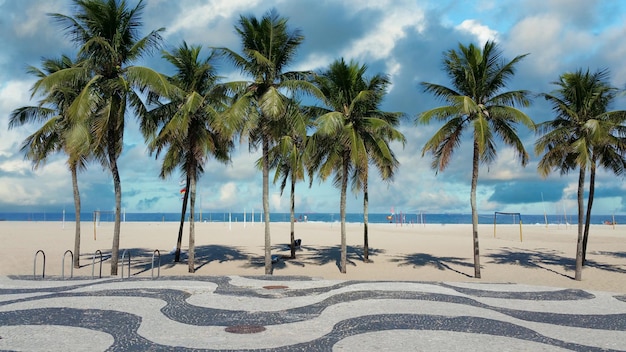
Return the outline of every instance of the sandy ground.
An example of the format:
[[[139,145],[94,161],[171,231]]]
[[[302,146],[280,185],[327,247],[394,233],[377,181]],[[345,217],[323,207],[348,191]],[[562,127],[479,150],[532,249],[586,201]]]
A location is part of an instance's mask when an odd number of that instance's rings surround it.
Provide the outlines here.
[[[369,280],[452,281],[499,283],[505,282],[626,293],[626,226],[595,225],[591,228],[587,259],[581,281],[574,281],[574,272],[577,226],[553,225],[523,225],[522,242],[518,225],[498,225],[496,236],[492,225],[480,225],[479,230],[482,279],[474,279],[471,225],[447,225],[435,224],[419,225],[369,224],[370,263],[363,262],[363,224],[347,224],[348,265],[346,274],[340,273],[338,265],[340,254],[340,223],[295,223],[295,236],[302,240],[302,246],[296,253],[296,259],[284,259],[274,265],[273,275],[301,275],[326,279]],[[179,224],[171,222],[124,222],[121,227],[120,254],[125,250],[131,255],[131,276],[151,277],[152,259],[155,249],[160,251],[160,275],[264,275],[264,227],[262,223],[196,223],[196,274],[189,274],[186,255],[180,263],[174,263],[170,252],[175,247]],[[0,225],[0,275],[42,275],[43,255],[38,254],[35,268],[35,253],[42,249],[46,254],[45,277],[60,277],[65,262],[65,278],[72,274],[70,253],[63,259],[65,251],[74,249],[74,223],[48,222],[18,222],[2,221]],[[103,276],[110,275],[110,250],[112,243],[113,223],[101,223],[94,232],[93,222],[82,222],[80,268],[73,271],[74,276],[91,276],[94,253],[99,250],[105,255],[102,270]],[[289,256],[290,223],[271,223],[272,254]],[[183,238],[183,250],[187,251],[189,228],[186,223]],[[96,258],[95,271],[97,277],[100,266]],[[155,259],[154,276],[159,265]]]

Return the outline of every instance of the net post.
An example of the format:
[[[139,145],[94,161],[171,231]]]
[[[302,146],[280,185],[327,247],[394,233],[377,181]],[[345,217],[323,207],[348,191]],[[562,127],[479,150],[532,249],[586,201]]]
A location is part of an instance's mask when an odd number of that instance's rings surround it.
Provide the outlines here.
[[[519,225],[520,227],[520,242],[523,242],[522,227],[522,220],[520,215]]]
[[[494,212],[494,238],[496,238],[496,226],[497,216],[497,212]]]
[[[93,214],[93,228],[94,240],[96,240],[96,211],[94,211]]]

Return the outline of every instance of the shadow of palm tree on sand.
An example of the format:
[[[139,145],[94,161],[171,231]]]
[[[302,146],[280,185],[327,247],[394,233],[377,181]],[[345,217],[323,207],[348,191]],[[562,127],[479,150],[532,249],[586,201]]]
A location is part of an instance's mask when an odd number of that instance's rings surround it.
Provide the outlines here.
[[[626,259],[626,252],[619,252],[599,251],[593,251],[595,252],[591,252],[590,254],[607,256],[610,257]]]
[[[296,251],[296,259],[290,258],[290,243],[273,246],[273,252],[285,252],[285,254],[275,254],[280,260],[273,263],[273,270],[279,270],[287,268],[288,265],[295,265],[303,267],[307,265],[317,265],[319,266],[334,262],[338,269],[340,269],[341,251],[341,246],[323,246],[319,247],[305,246],[300,246]],[[364,261],[363,248],[359,246],[347,246],[346,251],[347,265],[356,266],[356,261]],[[264,256],[252,257],[249,263],[249,267],[260,267],[264,266]],[[385,252],[382,250],[370,247],[369,252],[370,262],[372,262],[372,257]]]
[[[128,258],[130,258],[131,275],[138,275],[153,270],[157,270],[160,268],[171,268],[177,265],[188,265],[187,258],[188,260],[187,252],[182,249],[179,262],[174,262],[175,256],[174,252],[168,252],[151,250],[144,248],[131,248],[129,249],[121,249],[119,265],[128,267]],[[213,245],[206,245],[196,247],[195,255],[196,271],[208,264],[215,261],[220,263],[233,260],[248,260],[250,255],[237,247],[233,246]],[[103,260],[110,259],[110,252],[105,254]],[[121,254],[126,251],[124,261],[121,260]],[[96,261],[97,266],[99,263],[99,257]],[[90,258],[94,254],[88,254]],[[91,265],[90,261],[87,265]]]
[[[464,258],[450,257],[439,257],[424,253],[414,253],[397,257],[390,260],[392,262],[398,263],[398,266],[404,266],[411,265],[415,268],[420,267],[431,266],[441,270],[450,270],[464,276],[471,278],[474,277],[470,275],[454,268],[451,266],[458,266],[470,268],[474,268],[473,263],[466,262]]]
[[[576,263],[574,257],[569,257],[563,256],[563,253],[553,250],[542,249],[540,250],[528,250],[522,251],[518,249],[510,248],[503,248],[500,252],[487,255],[486,257],[491,258],[493,263],[500,264],[506,264],[519,265],[524,267],[542,269],[574,280],[573,276],[560,272],[546,266],[548,265],[557,266],[566,271],[574,271]],[[602,263],[595,260],[587,259],[584,267],[595,268],[611,272],[626,273],[626,270],[614,265]],[[618,256],[625,254],[617,251],[616,253],[598,253],[598,254]]]

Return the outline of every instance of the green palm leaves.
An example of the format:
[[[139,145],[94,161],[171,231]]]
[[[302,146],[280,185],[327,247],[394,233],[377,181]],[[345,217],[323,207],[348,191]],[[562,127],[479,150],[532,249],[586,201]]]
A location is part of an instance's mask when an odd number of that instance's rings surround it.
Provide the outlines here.
[[[130,65],[136,60],[156,46],[162,40],[159,33],[162,29],[153,31],[144,37],[138,37],[138,29],[141,25],[141,13],[144,6],[141,1],[134,7],[129,7],[125,1],[107,0],[75,0],[76,9],[73,17],[61,14],[52,15],[64,28],[65,32],[76,45],[81,63],[80,67],[61,70],[43,78],[37,88],[47,91],[54,90],[55,82],[64,81],[77,81],[83,77],[88,77],[87,82],[79,94],[72,102],[68,110],[69,119],[87,121],[93,141],[93,156],[111,171],[115,194],[115,220],[112,250],[111,275],[117,275],[121,214],[121,185],[117,161],[122,151],[126,111],[130,106],[139,114],[145,110],[141,99],[134,88],[141,90],[147,87],[162,94],[167,92],[168,86],[163,76],[150,69]]]
[[[608,107],[615,97],[617,90],[608,84],[608,71],[601,70],[594,73],[580,70],[562,74],[556,84],[559,88],[551,94],[542,94],[552,106],[556,116],[554,120],[544,122],[537,127],[541,136],[535,144],[535,152],[544,154],[538,164],[538,170],[544,177],[554,170],[559,170],[562,175],[579,168],[578,195],[578,238],[575,279],[581,280],[589,231],[590,216],[593,202],[596,168],[600,165],[611,170],[618,175],[622,175],[626,167],[626,128],[624,124],[626,117],[626,111],[607,111]],[[585,221],[583,218],[585,213],[583,196],[586,169],[590,169],[590,187]]]
[[[478,216],[476,202],[476,191],[479,161],[488,164],[494,161],[497,155],[496,145],[496,136],[514,149],[522,164],[526,164],[529,157],[516,131],[516,124],[522,124],[534,130],[534,124],[531,119],[515,107],[524,107],[530,104],[527,91],[502,91],[515,72],[514,67],[525,55],[518,56],[510,61],[503,60],[501,53],[494,42],[487,42],[482,49],[472,44],[465,46],[460,44],[457,50],[451,50],[445,53],[443,61],[444,69],[451,81],[453,88],[431,83],[422,83],[425,91],[444,101],[446,105],[421,113],[417,119],[417,123],[428,124],[434,120],[443,121],[443,125],[426,143],[422,150],[423,155],[429,152],[433,155],[432,167],[438,171],[443,171],[449,163],[453,154],[461,144],[461,138],[466,129],[470,129],[473,137],[473,166],[471,188],[471,200],[474,246],[474,255],[475,277],[480,278],[480,270],[478,236]]]
[[[89,126],[84,119],[72,118],[70,111],[72,104],[87,83],[87,76],[80,74],[72,74],[72,80],[65,80],[57,76],[52,80],[51,88],[47,90],[37,106],[28,106],[19,108],[13,111],[10,118],[9,129],[29,123],[44,123],[37,131],[27,137],[21,146],[27,158],[33,161],[35,168],[46,161],[51,154],[62,151],[68,156],[68,166],[71,173],[75,210],[75,225],[74,268],[80,268],[80,214],[81,206],[77,175],[78,171],[84,169],[91,152],[92,145]],[[44,59],[42,63],[43,71],[31,66],[28,71],[40,79],[33,85],[33,94],[36,94],[43,82],[48,81],[50,76],[62,71],[85,72],[79,65],[66,56],[56,59]]]
[[[291,99],[282,92],[287,91],[291,93],[298,91],[315,92],[314,86],[304,80],[307,76],[307,72],[283,72],[287,65],[291,63],[299,46],[304,38],[299,30],[288,29],[286,18],[280,17],[275,10],[271,10],[260,19],[242,16],[235,28],[241,40],[243,50],[241,55],[227,48],[218,48],[218,52],[226,57],[245,74],[252,79],[248,82],[232,82],[225,85],[236,94],[236,100],[224,114],[234,121],[239,120],[240,132],[247,135],[252,146],[257,147],[261,143],[262,154],[261,165],[263,176],[263,206],[265,229],[265,274],[272,274],[271,251],[269,192],[269,150],[280,136],[279,127],[286,117],[287,109]]]
[[[328,69],[315,77],[314,82],[323,95],[324,106],[313,109],[314,114],[318,116],[315,123],[317,129],[308,146],[310,157],[310,174],[317,172],[322,181],[334,174],[334,183],[340,190],[341,246],[340,271],[346,273],[346,231],[345,226],[346,204],[346,194],[349,178],[352,177],[354,189],[364,189],[364,214],[367,214],[367,187],[369,163],[372,162],[379,170],[384,179],[390,179],[399,163],[388,144],[392,141],[404,141],[404,136],[395,128],[402,114],[379,111],[379,106],[386,92],[389,81],[385,75],[376,75],[369,79],[365,75],[368,66],[353,62],[347,63],[343,59],[333,62]],[[367,220],[364,232],[364,258],[368,260]]]
[[[160,177],[166,178],[179,168],[185,176],[186,183],[181,215],[181,224],[177,243],[175,261],[179,262],[183,227],[188,196],[190,200],[190,225],[188,258],[189,272],[195,272],[195,236],[194,215],[197,180],[204,170],[204,166],[210,156],[223,163],[230,161],[230,151],[234,146],[231,137],[229,123],[220,114],[224,111],[227,97],[218,83],[218,77],[212,64],[213,56],[204,59],[200,58],[200,46],[189,46],[184,42],[179,48],[172,52],[164,52],[162,56],[176,68],[176,72],[169,80],[171,94],[164,96],[163,102],[159,101],[156,92],[151,92],[151,100],[157,107],[143,114],[141,128],[148,142],[149,150],[157,155],[164,154]]]

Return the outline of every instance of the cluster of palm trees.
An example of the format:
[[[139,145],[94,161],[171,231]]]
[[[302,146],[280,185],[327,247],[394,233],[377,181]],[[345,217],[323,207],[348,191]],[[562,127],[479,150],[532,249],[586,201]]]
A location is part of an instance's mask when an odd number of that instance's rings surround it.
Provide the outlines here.
[[[272,274],[269,197],[270,171],[275,170],[273,182],[280,182],[282,192],[289,183],[291,211],[291,258],[295,257],[294,229],[295,185],[307,176],[311,184],[316,176],[324,182],[329,176],[340,190],[341,242],[340,271],[346,273],[346,196],[349,183],[353,192],[363,192],[364,234],[364,259],[368,262],[368,178],[372,166],[383,180],[390,181],[400,165],[390,145],[406,141],[397,128],[404,114],[379,109],[391,81],[384,73],[367,77],[367,66],[354,61],[335,60],[325,71],[285,71],[305,38],[300,31],[289,28],[287,19],[271,9],[260,18],[241,16],[234,28],[242,41],[241,52],[225,48],[212,48],[208,56],[203,56],[201,47],[183,43],[176,49],[161,54],[176,70],[170,77],[146,67],[133,65],[140,57],[160,48],[162,28],[140,37],[142,2],[131,8],[124,0],[75,0],[75,15],[52,14],[77,46],[76,58],[44,59],[41,70],[32,66],[29,71],[38,78],[31,92],[42,97],[37,105],[17,109],[11,114],[10,129],[27,123],[42,123],[42,127],[23,142],[23,149],[36,168],[55,152],[65,152],[72,175],[76,215],[74,266],[80,265],[80,198],[76,174],[94,160],[110,170],[115,192],[115,218],[110,275],[117,275],[122,192],[117,161],[122,152],[125,118],[130,110],[138,119],[150,153],[162,158],[160,177],[167,178],[178,170],[185,176],[185,190],[175,261],[179,262],[185,216],[189,204],[189,272],[194,272],[194,212],[197,181],[210,157],[227,164],[237,141],[247,141],[251,149],[262,148],[257,165],[263,173],[263,208],[265,228],[265,274]],[[433,153],[433,169],[444,170],[461,141],[462,133],[470,127],[473,137],[473,167],[471,189],[475,275],[480,278],[476,197],[479,163],[489,163],[496,159],[496,136],[515,149],[524,166],[530,159],[515,129],[520,123],[534,130],[537,126],[518,108],[530,105],[529,91],[502,91],[522,56],[506,62],[494,42],[487,42],[483,48],[463,45],[444,54],[444,64],[454,88],[423,82],[424,90],[445,101],[446,105],[420,114],[416,122],[444,121],[443,127],[425,144],[422,153]],[[608,85],[605,70],[595,74],[580,72],[562,75],[557,93],[543,95],[553,104],[557,119],[540,124],[537,130],[543,134],[536,144],[536,151],[545,153],[538,166],[543,174],[580,168],[579,201],[579,251],[586,244],[596,165],[605,166],[620,175],[626,167],[624,113],[606,111],[617,90]],[[213,62],[224,58],[240,70],[247,80],[222,83]],[[582,193],[587,167],[592,171],[584,241],[582,234]]]
[[[160,177],[166,178],[179,169],[184,176],[186,184],[175,261],[179,261],[183,227],[188,202],[190,218],[188,262],[190,272],[194,272],[194,212],[197,182],[209,157],[227,163],[237,140],[248,140],[251,149],[261,147],[262,155],[258,162],[263,174],[263,207],[265,226],[265,273],[270,274],[272,269],[269,218],[269,170],[275,170],[274,182],[282,180],[281,191],[289,181],[291,188],[291,255],[295,256],[293,223],[295,184],[307,174],[312,180],[317,173],[322,180],[333,174],[341,188],[342,240],[342,273],[346,265],[345,224],[345,201],[347,185],[350,179],[354,189],[367,191],[368,167],[370,163],[380,169],[381,179],[390,180],[399,164],[389,145],[394,141],[404,142],[404,136],[396,129],[401,114],[385,112],[379,109],[389,83],[388,77],[382,74],[367,78],[365,65],[338,60],[323,72],[285,72],[304,38],[300,31],[290,29],[285,18],[272,9],[261,18],[241,16],[235,28],[241,39],[242,53],[226,48],[212,48],[210,55],[202,58],[201,47],[185,44],[170,52],[163,50],[162,57],[174,66],[175,74],[168,76],[133,63],[143,55],[160,47],[162,29],[155,30],[143,37],[138,36],[144,3],[131,7],[123,0],[74,0],[76,11],[73,16],[52,14],[77,46],[77,59],[43,60],[44,69],[29,68],[38,77],[31,94],[43,96],[37,105],[15,109],[10,120],[10,129],[28,123],[43,123],[43,127],[25,140],[22,148],[37,167],[51,155],[62,150],[67,156],[74,184],[76,223],[74,266],[79,267],[80,247],[80,200],[76,173],[94,159],[111,171],[115,194],[115,220],[111,258],[111,275],[117,275],[122,192],[117,161],[122,151],[125,119],[130,110],[138,119],[150,153],[162,158]],[[250,79],[238,82],[221,82],[213,62],[220,58],[228,59]],[[301,103],[302,96],[317,102],[307,107]]]
[[[552,105],[556,118],[536,125],[529,117],[516,108],[529,106],[529,91],[503,91],[507,82],[514,74],[514,66],[527,55],[516,56],[512,61],[504,60],[495,43],[488,41],[482,49],[473,45],[465,46],[460,44],[457,50],[450,50],[444,54],[444,68],[452,83],[453,88],[431,83],[423,83],[424,90],[445,101],[446,105],[421,113],[415,122],[429,123],[434,119],[444,121],[443,126],[428,140],[423,148],[423,155],[429,151],[433,156],[432,167],[438,171],[444,170],[449,163],[452,153],[460,146],[462,133],[469,128],[473,137],[473,155],[471,189],[471,200],[475,278],[481,278],[478,237],[478,215],[476,203],[476,189],[480,162],[489,165],[497,156],[495,136],[499,136],[503,143],[513,148],[523,165],[527,164],[529,156],[516,132],[516,125],[520,123],[540,134],[534,148],[537,155],[543,154],[538,164],[538,170],[545,178],[551,171],[558,170],[563,174],[579,169],[578,192],[578,239],[576,259],[575,279],[580,281],[584,264],[594,192],[596,170],[599,165],[612,171],[617,175],[623,175],[626,168],[626,111],[607,111],[618,90],[608,83],[608,70],[601,70],[594,73],[581,70],[562,74],[556,84],[559,88],[551,94],[540,94]],[[590,184],[586,212],[584,208],[584,197],[585,173],[590,170]]]

